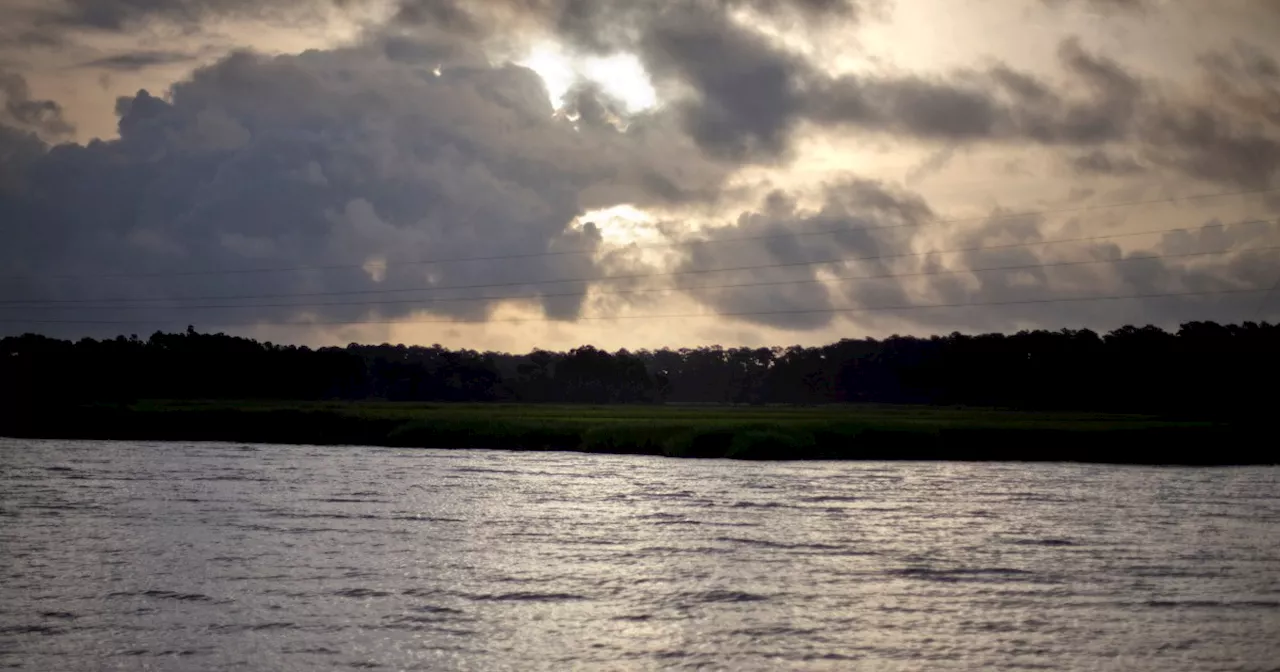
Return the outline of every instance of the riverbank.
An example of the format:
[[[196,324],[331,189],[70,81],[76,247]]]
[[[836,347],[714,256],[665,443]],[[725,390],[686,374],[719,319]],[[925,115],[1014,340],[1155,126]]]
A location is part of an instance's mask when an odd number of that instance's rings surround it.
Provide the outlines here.
[[[35,438],[212,441],[299,444],[568,451],[765,460],[814,459],[1067,461],[1148,464],[1280,464],[1277,451],[1250,431],[1223,423],[1175,422],[1147,416],[1024,412],[1002,410],[901,406],[837,406],[813,408],[694,406],[599,406],[483,404],[409,404],[366,402],[233,402],[147,401],[123,406],[103,405],[37,410],[0,421],[0,435]]]

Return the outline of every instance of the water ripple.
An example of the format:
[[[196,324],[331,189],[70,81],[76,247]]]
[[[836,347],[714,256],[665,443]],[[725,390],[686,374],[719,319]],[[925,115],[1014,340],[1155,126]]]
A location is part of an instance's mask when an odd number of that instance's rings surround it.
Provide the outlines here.
[[[181,443],[118,443],[0,440],[0,668],[67,670],[351,669],[532,670],[600,669],[1133,670],[1211,672],[1275,669],[1280,647],[1280,468],[1203,469],[1034,464],[690,462],[638,456]]]

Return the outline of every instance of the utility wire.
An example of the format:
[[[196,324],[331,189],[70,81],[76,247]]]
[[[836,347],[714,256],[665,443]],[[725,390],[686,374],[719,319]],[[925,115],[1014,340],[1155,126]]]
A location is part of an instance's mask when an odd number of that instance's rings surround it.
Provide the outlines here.
[[[977,221],[995,221],[1025,217],[1051,215],[1158,204],[1280,192],[1280,187],[1264,189],[1098,204],[1077,207],[902,223],[888,226],[828,229],[747,236],[727,237],[705,240],[690,240],[666,243],[628,245],[628,249],[664,249],[729,242],[835,234],[862,231],[877,231],[929,225],[941,225]],[[307,265],[287,267],[210,270],[83,274],[19,274],[0,277],[7,279],[44,278],[55,279],[86,279],[171,277],[278,273],[364,269],[370,266],[382,268],[549,257],[596,253],[594,249],[573,250],[467,257],[443,258],[374,264]]]
[[[88,299],[54,299],[0,300],[0,308],[12,308],[39,304],[58,305],[79,305],[113,303],[169,303],[177,301],[216,301],[277,299],[301,297],[374,295],[443,290],[477,289],[585,282],[602,282],[667,277],[678,277],[710,273],[759,270],[776,268],[799,267],[863,261],[909,258],[940,254],[980,252],[1067,243],[1084,242],[1176,232],[1188,232],[1225,227],[1230,224],[1214,223],[1193,227],[1179,227],[1041,241],[979,246],[920,252],[840,258],[809,261],[650,273],[510,282],[406,288],[236,295],[208,295],[144,298],[123,297]],[[1236,226],[1278,223],[1280,218],[1236,222],[1229,225]]]
[[[890,306],[754,311],[642,315],[596,316],[578,316],[571,321],[596,321],[717,318],[776,315],[827,314],[844,314],[907,310],[960,308],[1100,301],[1134,300],[1217,295],[1249,294],[1270,291],[1265,288],[1214,290],[1167,293],[1074,297],[986,302],[974,302],[939,304],[904,304]],[[238,327],[278,326],[287,327],[441,324],[515,324],[561,322],[570,321],[548,318],[512,318],[477,320],[388,320],[219,323],[215,326]],[[84,320],[0,319],[0,323],[131,325],[146,325],[180,323],[186,320]]]
[[[316,308],[336,306],[366,306],[476,302],[594,296],[621,295],[789,285],[813,284],[960,274],[1067,267],[1222,255],[1237,252],[1263,252],[1280,250],[1278,246],[1272,246],[1158,255],[1149,255],[1107,259],[1098,259],[988,267],[973,269],[950,269],[905,273],[782,280],[687,286],[533,294],[360,301],[347,301],[312,303],[211,304],[184,306],[77,306],[73,307],[53,306],[0,306],[0,310],[163,310],[173,311],[256,308]]]

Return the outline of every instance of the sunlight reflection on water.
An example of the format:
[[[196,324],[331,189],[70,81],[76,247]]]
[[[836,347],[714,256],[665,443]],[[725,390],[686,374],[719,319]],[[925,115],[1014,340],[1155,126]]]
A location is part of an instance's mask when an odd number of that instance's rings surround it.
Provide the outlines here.
[[[733,669],[1101,669],[1210,670],[1262,669],[1280,660],[1280,468],[1172,469],[1081,465],[937,463],[751,463],[569,454],[190,444],[0,441],[0,664],[59,670],[148,669],[520,669],[711,667]]]

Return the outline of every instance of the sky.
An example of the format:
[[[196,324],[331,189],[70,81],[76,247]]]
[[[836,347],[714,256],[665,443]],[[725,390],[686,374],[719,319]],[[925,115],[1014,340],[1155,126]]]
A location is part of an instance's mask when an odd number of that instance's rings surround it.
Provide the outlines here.
[[[605,348],[817,344],[850,337],[1081,328],[1280,319],[1280,166],[1279,0],[524,0],[0,0],[0,317],[0,332],[101,337],[197,327],[285,343],[403,342],[513,351],[593,344]]]

